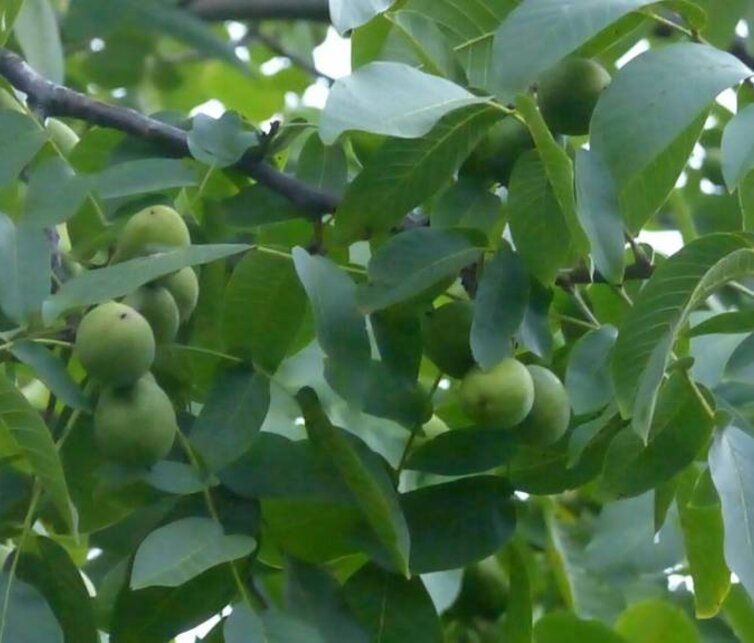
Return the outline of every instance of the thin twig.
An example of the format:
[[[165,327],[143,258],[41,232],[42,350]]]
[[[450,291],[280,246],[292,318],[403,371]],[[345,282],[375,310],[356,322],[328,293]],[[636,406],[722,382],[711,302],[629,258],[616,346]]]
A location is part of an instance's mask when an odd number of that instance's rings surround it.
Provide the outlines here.
[[[256,40],[263,44],[266,48],[279,56],[287,58],[293,64],[315,78],[321,78],[327,82],[331,87],[334,83],[335,79],[317,69],[315,65],[301,56],[288,50],[279,43],[276,39],[265,33],[255,26],[250,26],[247,34],[243,40],[248,42],[250,40]]]

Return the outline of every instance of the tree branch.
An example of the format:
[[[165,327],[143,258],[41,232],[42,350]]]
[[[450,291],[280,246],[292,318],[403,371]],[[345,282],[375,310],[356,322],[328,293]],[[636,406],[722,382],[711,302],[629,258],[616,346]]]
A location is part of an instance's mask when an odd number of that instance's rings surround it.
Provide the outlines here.
[[[560,274],[556,280],[556,285],[567,290],[571,289],[577,285],[584,285],[594,283],[612,283],[600,273],[596,272],[592,275],[588,269],[584,267],[580,267],[572,270],[566,271]],[[640,262],[631,265],[627,267],[624,273],[624,281],[637,280],[645,280],[651,277],[654,271],[654,266],[649,263]]]
[[[46,116],[73,117],[97,125],[118,130],[156,144],[168,154],[180,157],[190,157],[186,131],[146,116],[134,110],[100,102],[63,86],[50,82],[35,71],[21,58],[13,52],[0,48],[0,74],[16,89],[25,93],[30,107]],[[316,190],[260,160],[252,149],[235,165],[237,169],[290,200],[297,207],[314,217],[335,211],[337,200],[334,196]]]
[[[287,20],[307,20],[323,22],[330,22],[328,0],[189,0],[183,4],[197,16],[206,20],[256,20],[280,19]]]

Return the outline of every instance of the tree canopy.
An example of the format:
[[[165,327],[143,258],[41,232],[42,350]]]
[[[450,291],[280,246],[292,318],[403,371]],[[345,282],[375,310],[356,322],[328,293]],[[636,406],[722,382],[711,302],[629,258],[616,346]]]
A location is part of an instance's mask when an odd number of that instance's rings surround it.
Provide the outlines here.
[[[744,0],[0,0],[0,643],[169,643],[204,624],[199,640],[211,643],[753,643],[754,637],[754,208],[754,7]],[[348,40],[351,74],[334,79],[314,60],[319,47],[336,37]]]

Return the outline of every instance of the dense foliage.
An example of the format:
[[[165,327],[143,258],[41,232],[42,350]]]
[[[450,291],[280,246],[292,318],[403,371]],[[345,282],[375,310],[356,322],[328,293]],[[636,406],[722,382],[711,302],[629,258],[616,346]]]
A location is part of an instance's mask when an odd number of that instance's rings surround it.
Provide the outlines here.
[[[0,574],[0,643],[165,643],[214,617],[202,640],[214,643],[650,643],[754,643],[754,102],[749,33],[754,7],[746,0],[0,0]],[[314,66],[313,52],[333,30],[350,39],[352,73],[335,81]],[[683,240],[678,253],[656,240],[660,231]]]

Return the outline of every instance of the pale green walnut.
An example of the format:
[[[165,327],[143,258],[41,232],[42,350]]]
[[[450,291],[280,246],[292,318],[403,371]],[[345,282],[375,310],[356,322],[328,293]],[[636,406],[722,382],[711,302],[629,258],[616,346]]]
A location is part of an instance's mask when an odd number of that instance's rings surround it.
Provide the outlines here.
[[[159,284],[168,290],[174,299],[179,311],[180,323],[185,323],[189,319],[196,307],[199,295],[199,284],[197,276],[194,270],[189,266],[178,271],[159,281]]]
[[[133,383],[146,374],[153,362],[155,355],[155,338],[148,322],[142,315],[129,306],[115,302],[108,302],[98,306],[87,313],[80,322],[76,337],[75,352],[86,371],[92,378],[108,385],[120,386]]]
[[[102,453],[110,460],[129,467],[149,467],[165,457],[169,453],[178,430],[175,413],[169,397],[157,384],[151,376],[145,376],[130,386],[118,388],[107,388],[102,391],[94,415],[94,433],[97,444]]]
[[[553,132],[568,135],[584,135],[588,133],[592,115],[601,94],[611,82],[611,76],[600,64],[589,59],[571,58],[561,62],[541,75],[538,92],[538,100],[542,115],[548,126]]]
[[[191,244],[190,234],[188,228],[180,215],[170,207],[160,205],[147,207],[131,217],[124,227],[117,242],[113,262],[120,262],[167,248],[185,247]]]
[[[492,428],[509,429],[520,423],[530,413],[534,400],[534,385],[531,375],[525,366],[513,358],[508,358],[499,363],[488,371],[484,371],[477,367],[473,368],[463,379],[460,390],[460,400],[464,412],[477,423]]]
[[[148,322],[152,329],[157,344],[171,343],[176,337],[180,323],[178,306],[171,293],[167,288],[156,285],[147,285],[140,288],[126,298],[123,302],[138,311]]]
[[[525,441],[540,446],[545,446],[555,443],[564,435],[568,428],[571,414],[570,400],[565,388],[557,376],[548,369],[534,365],[527,367],[534,383],[534,401],[531,411],[517,429]]]

